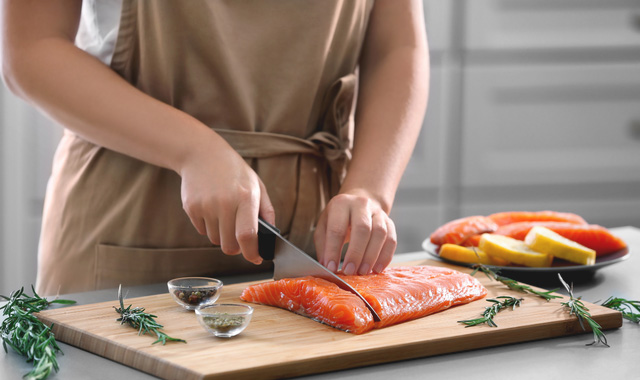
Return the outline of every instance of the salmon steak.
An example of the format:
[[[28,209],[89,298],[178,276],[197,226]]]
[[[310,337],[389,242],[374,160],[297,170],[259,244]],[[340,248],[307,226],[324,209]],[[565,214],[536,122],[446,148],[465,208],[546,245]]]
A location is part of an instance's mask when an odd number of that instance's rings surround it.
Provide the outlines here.
[[[495,222],[498,226],[502,226],[514,223],[523,222],[532,222],[545,221],[562,222],[587,225],[588,223],[580,216],[574,213],[551,211],[548,210],[544,211],[512,211],[495,213],[487,216],[487,217]]]
[[[501,226],[493,233],[506,236],[519,240],[524,240],[529,231],[535,226],[543,226],[553,231],[566,238],[596,251],[597,256],[604,255],[618,251],[627,247],[626,243],[621,239],[613,234],[606,228],[599,225],[591,224],[578,224],[563,222],[554,222],[550,221],[544,222],[519,222]]]
[[[455,244],[459,245],[472,236],[481,234],[494,232],[498,227],[497,223],[485,216],[476,215],[453,220],[441,226],[432,233],[430,237],[431,242],[436,245],[442,245],[446,243]]]
[[[487,290],[478,280],[467,274],[449,268],[426,266],[404,266],[388,268],[380,274],[356,275],[350,276],[339,274],[340,277],[359,292],[380,316],[381,322],[374,322],[371,312],[360,298],[330,282],[320,278],[308,277],[284,279],[251,285],[244,290],[240,298],[244,301],[279,307],[313,319],[341,330],[360,335],[375,328],[380,328],[415,319],[447,309],[454,306],[468,303],[486,296]]]

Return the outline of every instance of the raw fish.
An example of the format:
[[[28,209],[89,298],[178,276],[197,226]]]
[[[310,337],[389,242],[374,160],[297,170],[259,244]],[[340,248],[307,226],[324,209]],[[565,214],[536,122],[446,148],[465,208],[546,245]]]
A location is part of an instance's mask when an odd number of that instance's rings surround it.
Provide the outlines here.
[[[570,240],[572,240],[584,246],[592,249],[596,251],[596,256],[600,256],[626,248],[626,243],[621,239],[614,235],[606,228],[598,225],[590,224],[585,225],[562,222],[518,222],[499,227],[494,233],[497,234],[511,237],[520,240],[524,240],[529,230],[535,226],[543,226]]]
[[[537,211],[533,212],[529,211],[512,211],[496,213],[489,215],[488,218],[494,221],[499,226],[520,222],[545,221],[567,222],[577,224],[588,224],[582,217],[576,214],[572,213],[552,211]]]
[[[431,234],[430,239],[433,244],[438,245],[442,245],[446,243],[455,244],[459,245],[471,236],[495,231],[498,227],[496,223],[490,219],[484,216],[470,216],[451,221],[443,225]]]
[[[266,282],[250,286],[243,291],[241,299],[245,301],[280,307],[311,318],[339,329],[356,334],[364,333],[374,328],[380,328],[425,316],[458,305],[467,303],[484,297],[488,292],[479,281],[467,274],[447,268],[426,266],[405,266],[388,268],[383,273],[360,276],[339,275],[343,279],[364,296],[381,318],[381,322],[374,322],[371,313],[359,297],[321,278],[307,277]]]

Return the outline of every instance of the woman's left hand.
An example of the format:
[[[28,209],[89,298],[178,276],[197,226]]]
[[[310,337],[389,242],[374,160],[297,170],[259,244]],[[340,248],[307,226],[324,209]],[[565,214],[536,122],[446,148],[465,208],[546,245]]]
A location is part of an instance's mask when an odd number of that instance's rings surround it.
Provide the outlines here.
[[[343,273],[349,275],[357,274],[380,273],[388,266],[391,261],[397,245],[397,237],[394,223],[378,202],[363,191],[353,191],[345,193],[341,193],[332,198],[321,215],[314,236],[318,261],[335,273],[338,269],[344,244],[349,243],[342,267]]]
[[[377,0],[371,13],[360,61],[360,78],[352,157],[338,195],[332,198],[320,216],[314,238],[318,260],[333,272],[338,269],[344,243],[349,242],[342,269],[345,274],[381,273],[390,263],[397,245],[396,228],[389,215],[398,185],[414,148],[422,123],[427,102],[429,75],[429,61],[424,21],[423,2],[419,0]]]

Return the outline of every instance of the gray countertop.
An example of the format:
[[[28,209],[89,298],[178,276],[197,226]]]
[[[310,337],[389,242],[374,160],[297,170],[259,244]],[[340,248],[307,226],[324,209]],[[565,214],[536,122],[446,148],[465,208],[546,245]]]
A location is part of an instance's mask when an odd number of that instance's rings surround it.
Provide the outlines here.
[[[625,321],[620,329],[605,331],[610,347],[599,346],[589,347],[584,344],[591,342],[591,333],[509,345],[346,370],[304,377],[310,379],[353,379],[428,378],[461,379],[465,378],[518,379],[588,379],[617,378],[640,379],[640,325]],[[578,281],[574,285],[574,294],[586,301],[597,303],[611,296],[623,297],[629,299],[640,300],[640,254],[640,229],[632,227],[619,227],[611,230],[627,242],[632,253],[628,260],[600,269],[591,279],[564,279]],[[135,380],[156,378],[137,370],[65,344],[60,343],[64,356],[59,356],[60,372],[49,377],[49,379],[120,379]],[[0,379],[19,379],[33,367],[13,351],[7,353],[0,349]],[[73,299],[82,304],[108,301],[116,298],[116,289],[66,295],[62,297]],[[131,288],[128,293],[129,298],[166,292],[165,283]],[[424,252],[396,254],[395,262],[418,260],[428,257]],[[228,284],[255,280],[266,278],[265,274],[222,278]],[[554,288],[560,284],[547,285]]]

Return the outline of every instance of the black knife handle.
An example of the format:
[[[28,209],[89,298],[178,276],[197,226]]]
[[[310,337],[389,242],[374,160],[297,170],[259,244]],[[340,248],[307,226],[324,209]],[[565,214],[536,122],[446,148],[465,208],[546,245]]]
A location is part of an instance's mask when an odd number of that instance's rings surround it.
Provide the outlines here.
[[[259,216],[258,241],[258,247],[259,255],[265,260],[273,260],[275,252],[275,247],[276,237],[275,233],[280,233],[279,229],[265,221]]]

